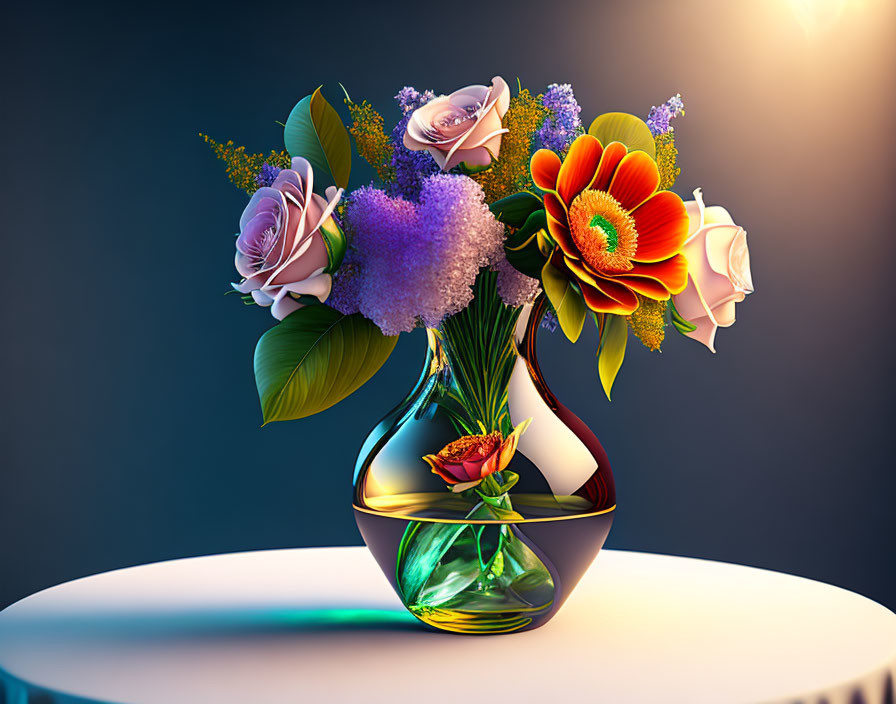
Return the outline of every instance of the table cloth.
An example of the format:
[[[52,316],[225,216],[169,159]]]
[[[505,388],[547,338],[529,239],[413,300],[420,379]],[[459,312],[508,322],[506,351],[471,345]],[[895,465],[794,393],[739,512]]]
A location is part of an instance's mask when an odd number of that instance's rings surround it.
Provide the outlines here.
[[[556,617],[540,630],[502,636],[461,636],[428,631],[404,611],[367,549],[349,547],[261,551],[176,560],[99,574],[41,591],[0,612],[0,673],[7,704],[63,704],[97,702],[125,704],[295,704],[299,702],[414,703],[500,702],[719,703],[892,704],[896,667],[896,615],[875,602],[836,587],[780,573],[699,559],[604,550]]]

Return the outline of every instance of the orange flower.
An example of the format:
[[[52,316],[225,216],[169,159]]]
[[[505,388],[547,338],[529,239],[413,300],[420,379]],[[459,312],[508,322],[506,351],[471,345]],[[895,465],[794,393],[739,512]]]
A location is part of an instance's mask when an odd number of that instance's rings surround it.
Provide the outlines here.
[[[491,474],[502,471],[507,467],[516,450],[519,437],[529,424],[530,419],[520,423],[505,440],[499,430],[488,434],[464,436],[448,444],[436,455],[427,455],[422,458],[430,465],[432,472],[440,476],[445,482],[458,488],[466,489],[478,483]]]
[[[687,261],[680,251],[688,234],[688,215],[681,198],[669,191],[657,191],[660,180],[656,162],[643,151],[629,151],[621,142],[612,142],[605,147],[593,135],[583,135],[574,140],[563,162],[552,150],[538,150],[531,159],[531,172],[534,184],[543,191],[549,233],[558,246],[551,257],[551,263],[579,285],[588,308],[596,312],[629,315],[638,307],[638,294],[656,300],[668,300],[671,294],[679,294],[687,285]]]

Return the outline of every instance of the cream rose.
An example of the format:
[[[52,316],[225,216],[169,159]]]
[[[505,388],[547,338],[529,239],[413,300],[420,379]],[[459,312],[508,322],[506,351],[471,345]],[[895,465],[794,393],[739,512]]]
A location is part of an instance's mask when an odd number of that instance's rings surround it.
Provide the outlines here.
[[[342,194],[342,189],[328,188],[326,200],[313,191],[313,169],[305,158],[293,158],[290,168],[280,172],[271,186],[258,189],[253,195],[240,220],[240,233],[237,237],[235,266],[244,281],[232,285],[238,292],[251,294],[257,304],[270,307],[273,316],[280,321],[303,305],[291,294],[316,296],[321,302],[328,297],[332,285],[330,253],[322,230],[341,236],[332,214]]]
[[[409,120],[403,139],[404,146],[414,151],[428,150],[443,171],[448,171],[462,162],[473,167],[489,166],[493,157],[498,157],[502,135],[509,131],[502,127],[502,119],[509,107],[510,95],[509,87],[501,77],[494,77],[491,86],[473,85],[458,90],[450,95],[435,98],[413,112]]]
[[[701,189],[694,190],[695,200],[684,203],[689,216],[689,234],[682,250],[688,261],[688,282],[685,290],[672,298],[678,314],[697,327],[688,336],[701,342],[715,353],[714,340],[718,328],[731,326],[735,321],[735,306],[754,290],[750,268],[749,253],[744,229],[736,225],[728,212],[720,206],[704,206]]]

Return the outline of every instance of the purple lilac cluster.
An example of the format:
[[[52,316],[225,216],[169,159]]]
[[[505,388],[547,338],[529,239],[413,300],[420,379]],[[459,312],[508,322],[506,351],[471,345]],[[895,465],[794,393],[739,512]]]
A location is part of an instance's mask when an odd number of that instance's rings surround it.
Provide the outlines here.
[[[404,86],[395,97],[403,114],[409,113],[427,103],[435,97],[434,91],[428,90],[421,93],[411,86]]]
[[[472,298],[472,287],[480,267],[497,265],[503,257],[504,230],[485,203],[482,187],[466,176],[442,174],[424,178],[417,202],[391,197],[385,191],[366,186],[353,193],[346,210],[346,225],[352,237],[350,250],[344,265],[345,273],[335,276],[333,292],[327,303],[345,314],[360,312],[379,326],[385,335],[393,335],[414,329],[418,321],[434,328],[446,317],[466,308]]]
[[[653,106],[650,111],[646,121],[651,133],[655,136],[673,131],[673,128],[670,123],[673,118],[685,115],[684,106],[680,94],[676,94],[660,106]]]
[[[277,176],[278,176],[282,169],[266,162],[262,166],[260,171],[255,177],[255,181],[258,187],[271,187]]]
[[[502,249],[502,257],[491,267],[497,271],[497,292],[504,303],[509,306],[516,307],[532,302],[540,290],[540,283],[538,279],[527,276],[513,267],[503,254]]]
[[[392,132],[391,136],[394,149],[392,161],[395,177],[389,185],[389,195],[417,201],[424,180],[440,171],[437,164],[427,151],[413,151],[404,146],[403,137],[410,117],[414,110],[427,103],[435,97],[434,93],[428,90],[421,93],[412,87],[404,86],[395,97],[402,112],[402,117]]]
[[[577,136],[584,132],[580,116],[581,108],[575,98],[570,84],[553,84],[549,85],[542,98],[542,104],[550,110],[550,114],[544,121],[536,134],[536,145],[545,148],[552,150],[563,156]]]

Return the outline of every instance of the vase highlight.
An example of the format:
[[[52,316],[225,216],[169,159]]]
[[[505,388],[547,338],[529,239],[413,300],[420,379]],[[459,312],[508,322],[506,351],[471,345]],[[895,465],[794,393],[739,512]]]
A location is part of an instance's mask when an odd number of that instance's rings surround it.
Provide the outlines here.
[[[354,513],[365,542],[409,611],[426,624],[442,630],[476,634],[497,634],[532,629],[545,623],[556,613],[602,546],[611,526],[616,496],[608,459],[599,441],[581,420],[559,403],[544,383],[535,352],[535,338],[547,305],[543,297],[520,309],[506,307],[494,293],[494,275],[484,273],[476,285],[476,297],[469,308],[446,320],[438,329],[427,329],[428,347],[422,375],[410,395],[377,425],[362,447],[355,470]],[[453,445],[487,445],[489,436],[505,440],[501,464],[497,447],[494,461],[469,452],[457,465],[475,473],[464,483],[426,462],[438,462],[434,453],[444,446],[450,455]],[[490,467],[480,480],[481,466]]]

